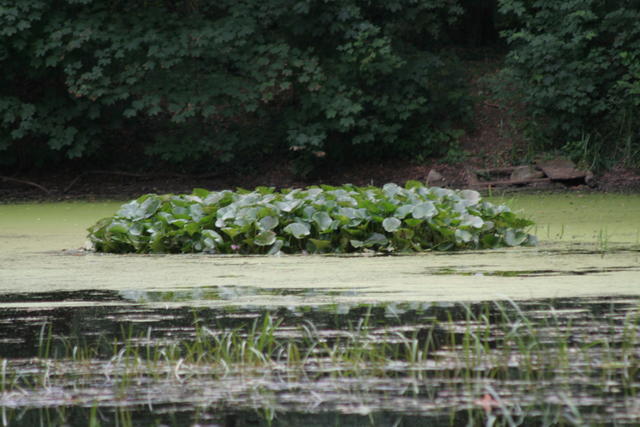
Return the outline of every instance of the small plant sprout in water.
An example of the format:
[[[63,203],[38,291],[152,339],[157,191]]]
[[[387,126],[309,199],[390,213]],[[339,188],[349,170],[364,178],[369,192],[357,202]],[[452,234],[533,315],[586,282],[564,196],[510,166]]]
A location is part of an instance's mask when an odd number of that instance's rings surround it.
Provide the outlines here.
[[[610,236],[606,227],[604,227],[599,230],[597,237],[596,246],[596,250],[600,252],[603,256],[610,248]]]

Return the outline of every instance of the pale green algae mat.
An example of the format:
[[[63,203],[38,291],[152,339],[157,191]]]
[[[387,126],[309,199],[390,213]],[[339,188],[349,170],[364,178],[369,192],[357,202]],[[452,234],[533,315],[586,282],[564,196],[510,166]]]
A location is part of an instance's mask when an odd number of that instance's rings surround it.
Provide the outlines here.
[[[220,300],[202,299],[202,304],[279,305],[399,301],[469,301],[615,295],[640,295],[640,195],[570,194],[547,195],[519,195],[513,198],[492,198],[493,202],[506,203],[514,210],[535,221],[537,225],[530,230],[541,242],[539,247],[387,256],[316,256],[290,255],[278,257],[259,256],[165,255],[106,255],[79,251],[86,239],[86,229],[98,219],[113,214],[123,202],[95,203],[59,203],[0,205],[0,293],[64,291],[76,291],[92,289],[128,291],[124,294],[144,295],[144,291],[165,291],[196,288],[220,288],[234,290]],[[84,304],[80,302],[66,301],[57,303],[42,302],[45,306]],[[165,304],[181,304],[174,301]]]

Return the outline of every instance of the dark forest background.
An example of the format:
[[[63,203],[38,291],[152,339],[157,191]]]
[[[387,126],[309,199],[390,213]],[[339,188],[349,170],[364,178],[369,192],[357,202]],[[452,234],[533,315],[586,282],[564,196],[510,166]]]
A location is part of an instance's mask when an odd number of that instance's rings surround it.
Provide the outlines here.
[[[330,164],[346,164],[380,158],[418,158],[445,156],[474,121],[467,61],[487,54],[498,55],[501,71],[492,83],[496,92],[518,100],[527,115],[522,128],[533,153],[558,151],[598,170],[621,161],[637,167],[640,159],[640,1],[570,0],[382,0],[149,0],[145,1],[93,0],[0,0],[0,168],[11,173],[65,167],[79,170],[96,166],[126,170],[171,170],[203,172],[255,164],[278,155],[293,159],[301,172],[308,172],[317,156]]]

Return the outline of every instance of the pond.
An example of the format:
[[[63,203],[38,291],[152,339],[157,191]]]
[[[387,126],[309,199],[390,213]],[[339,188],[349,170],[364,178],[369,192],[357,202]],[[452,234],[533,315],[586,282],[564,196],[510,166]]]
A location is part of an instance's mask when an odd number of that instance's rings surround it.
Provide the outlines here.
[[[84,244],[85,228],[101,217],[112,214],[121,203],[73,203],[0,205],[0,425],[400,425],[525,425],[640,424],[640,221],[640,196],[565,194],[498,199],[531,217],[542,244],[535,248],[393,256],[309,256],[253,257],[197,255],[100,255],[77,250]]]

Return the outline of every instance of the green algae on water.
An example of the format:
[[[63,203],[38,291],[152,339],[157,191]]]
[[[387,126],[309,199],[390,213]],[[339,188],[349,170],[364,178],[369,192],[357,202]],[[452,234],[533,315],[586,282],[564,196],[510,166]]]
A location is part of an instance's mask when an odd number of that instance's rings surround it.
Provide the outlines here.
[[[522,194],[511,197],[492,197],[488,199],[494,202],[507,204],[514,211],[523,215],[535,223],[531,230],[542,242],[589,243],[598,246],[605,242],[611,245],[640,246],[640,194],[570,193],[560,194]]]

